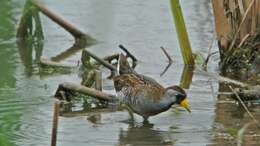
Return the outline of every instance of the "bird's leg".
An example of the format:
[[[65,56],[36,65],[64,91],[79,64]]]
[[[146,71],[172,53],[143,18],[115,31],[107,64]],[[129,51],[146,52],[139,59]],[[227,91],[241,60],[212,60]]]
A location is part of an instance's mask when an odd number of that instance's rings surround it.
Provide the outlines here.
[[[121,104],[121,106],[122,108],[127,110],[130,116],[130,121],[134,122],[135,121],[133,111],[125,104]]]
[[[148,116],[143,116],[143,123],[145,124],[149,123],[148,118],[150,117]]]

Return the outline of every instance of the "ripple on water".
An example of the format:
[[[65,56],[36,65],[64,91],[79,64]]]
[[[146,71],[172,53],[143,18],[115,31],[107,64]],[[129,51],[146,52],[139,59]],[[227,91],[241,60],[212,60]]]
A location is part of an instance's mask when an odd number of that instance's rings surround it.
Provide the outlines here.
[[[49,103],[50,97],[45,97],[23,98],[18,98],[13,95],[9,94],[1,94],[0,98],[1,97],[4,97],[5,99],[0,100],[0,129],[1,133],[4,133],[11,141],[15,141],[18,145],[27,145],[35,143],[35,141],[49,141],[49,137],[50,133],[47,132],[43,133],[40,131],[44,131],[44,127],[39,125],[39,123],[42,124],[46,124],[41,120],[44,119],[43,115],[46,115],[46,112],[45,113],[37,110],[42,105],[46,106],[45,105]],[[33,114],[37,111],[37,117]],[[51,115],[50,114],[48,110],[47,115]],[[48,122],[51,123],[51,121]],[[47,118],[50,119],[52,118]]]

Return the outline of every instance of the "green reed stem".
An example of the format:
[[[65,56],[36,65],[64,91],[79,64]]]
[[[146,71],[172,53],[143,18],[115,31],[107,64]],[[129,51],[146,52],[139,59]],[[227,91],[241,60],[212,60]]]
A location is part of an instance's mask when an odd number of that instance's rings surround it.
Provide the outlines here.
[[[186,29],[186,28],[182,12],[181,7],[179,1],[180,0],[171,0],[171,8],[174,19],[176,30],[180,46],[184,63],[184,64],[189,65],[194,65],[194,60],[193,60],[191,47],[188,36]]]

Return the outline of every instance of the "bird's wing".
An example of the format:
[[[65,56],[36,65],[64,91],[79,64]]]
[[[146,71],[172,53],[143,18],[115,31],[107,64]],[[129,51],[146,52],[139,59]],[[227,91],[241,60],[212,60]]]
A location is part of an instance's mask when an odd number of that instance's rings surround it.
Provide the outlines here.
[[[144,75],[128,74],[123,74],[125,75],[116,76],[114,79],[114,85],[117,92],[121,92],[120,94],[125,96],[126,97],[138,97],[138,95],[142,95],[153,100],[158,100],[162,97],[163,97],[165,91],[163,87],[164,86],[162,86],[154,80],[149,77],[143,76]]]

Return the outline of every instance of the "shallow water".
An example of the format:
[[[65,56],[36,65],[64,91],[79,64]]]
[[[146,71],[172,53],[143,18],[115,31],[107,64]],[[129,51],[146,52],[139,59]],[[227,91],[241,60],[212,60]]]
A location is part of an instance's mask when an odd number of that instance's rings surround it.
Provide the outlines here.
[[[0,145],[7,146],[36,146],[50,145],[51,127],[52,123],[53,95],[59,84],[66,81],[77,83],[81,81],[76,70],[70,74],[56,74],[52,75],[40,74],[35,60],[39,57],[51,58],[71,47],[74,42],[73,38],[65,31],[46,17],[41,15],[45,38],[43,49],[39,48],[31,50],[27,47],[16,43],[15,33],[23,6],[25,1],[12,0],[12,2],[5,0],[1,3],[7,8],[0,15],[0,59],[1,63],[0,80]],[[45,0],[43,1],[53,10],[97,40],[97,44],[87,48],[99,56],[109,55],[120,51],[117,44],[124,44],[139,60],[136,70],[140,73],[153,77],[164,86],[168,86],[180,83],[183,70],[183,65],[169,7],[169,2],[165,0],[150,0],[149,2],[137,0],[79,0],[75,2],[68,0],[59,1]],[[224,121],[218,120],[219,106],[215,106],[217,100],[218,82],[214,80],[195,72],[189,89],[187,90],[192,110],[191,114],[173,108],[166,112],[151,118],[149,125],[142,125],[142,119],[136,115],[136,122],[133,126],[127,122],[129,117],[127,111],[88,113],[70,117],[60,116],[57,145],[67,146],[100,145],[155,145],[198,146],[222,143],[215,137],[216,126]],[[213,37],[213,30],[214,26],[210,0],[198,0],[194,1],[181,1],[193,50],[206,56]],[[159,76],[167,64],[167,60],[159,47],[164,45],[175,62],[162,77]],[[68,58],[63,62],[75,66],[80,59],[81,51]],[[114,93],[112,82],[103,76],[104,92]],[[217,73],[218,56],[211,58],[209,71]],[[103,69],[105,75],[109,73]],[[231,104],[234,109],[237,105]],[[217,50],[215,45],[212,50]],[[81,105],[75,107],[80,109]],[[94,116],[95,121],[91,120]]]

